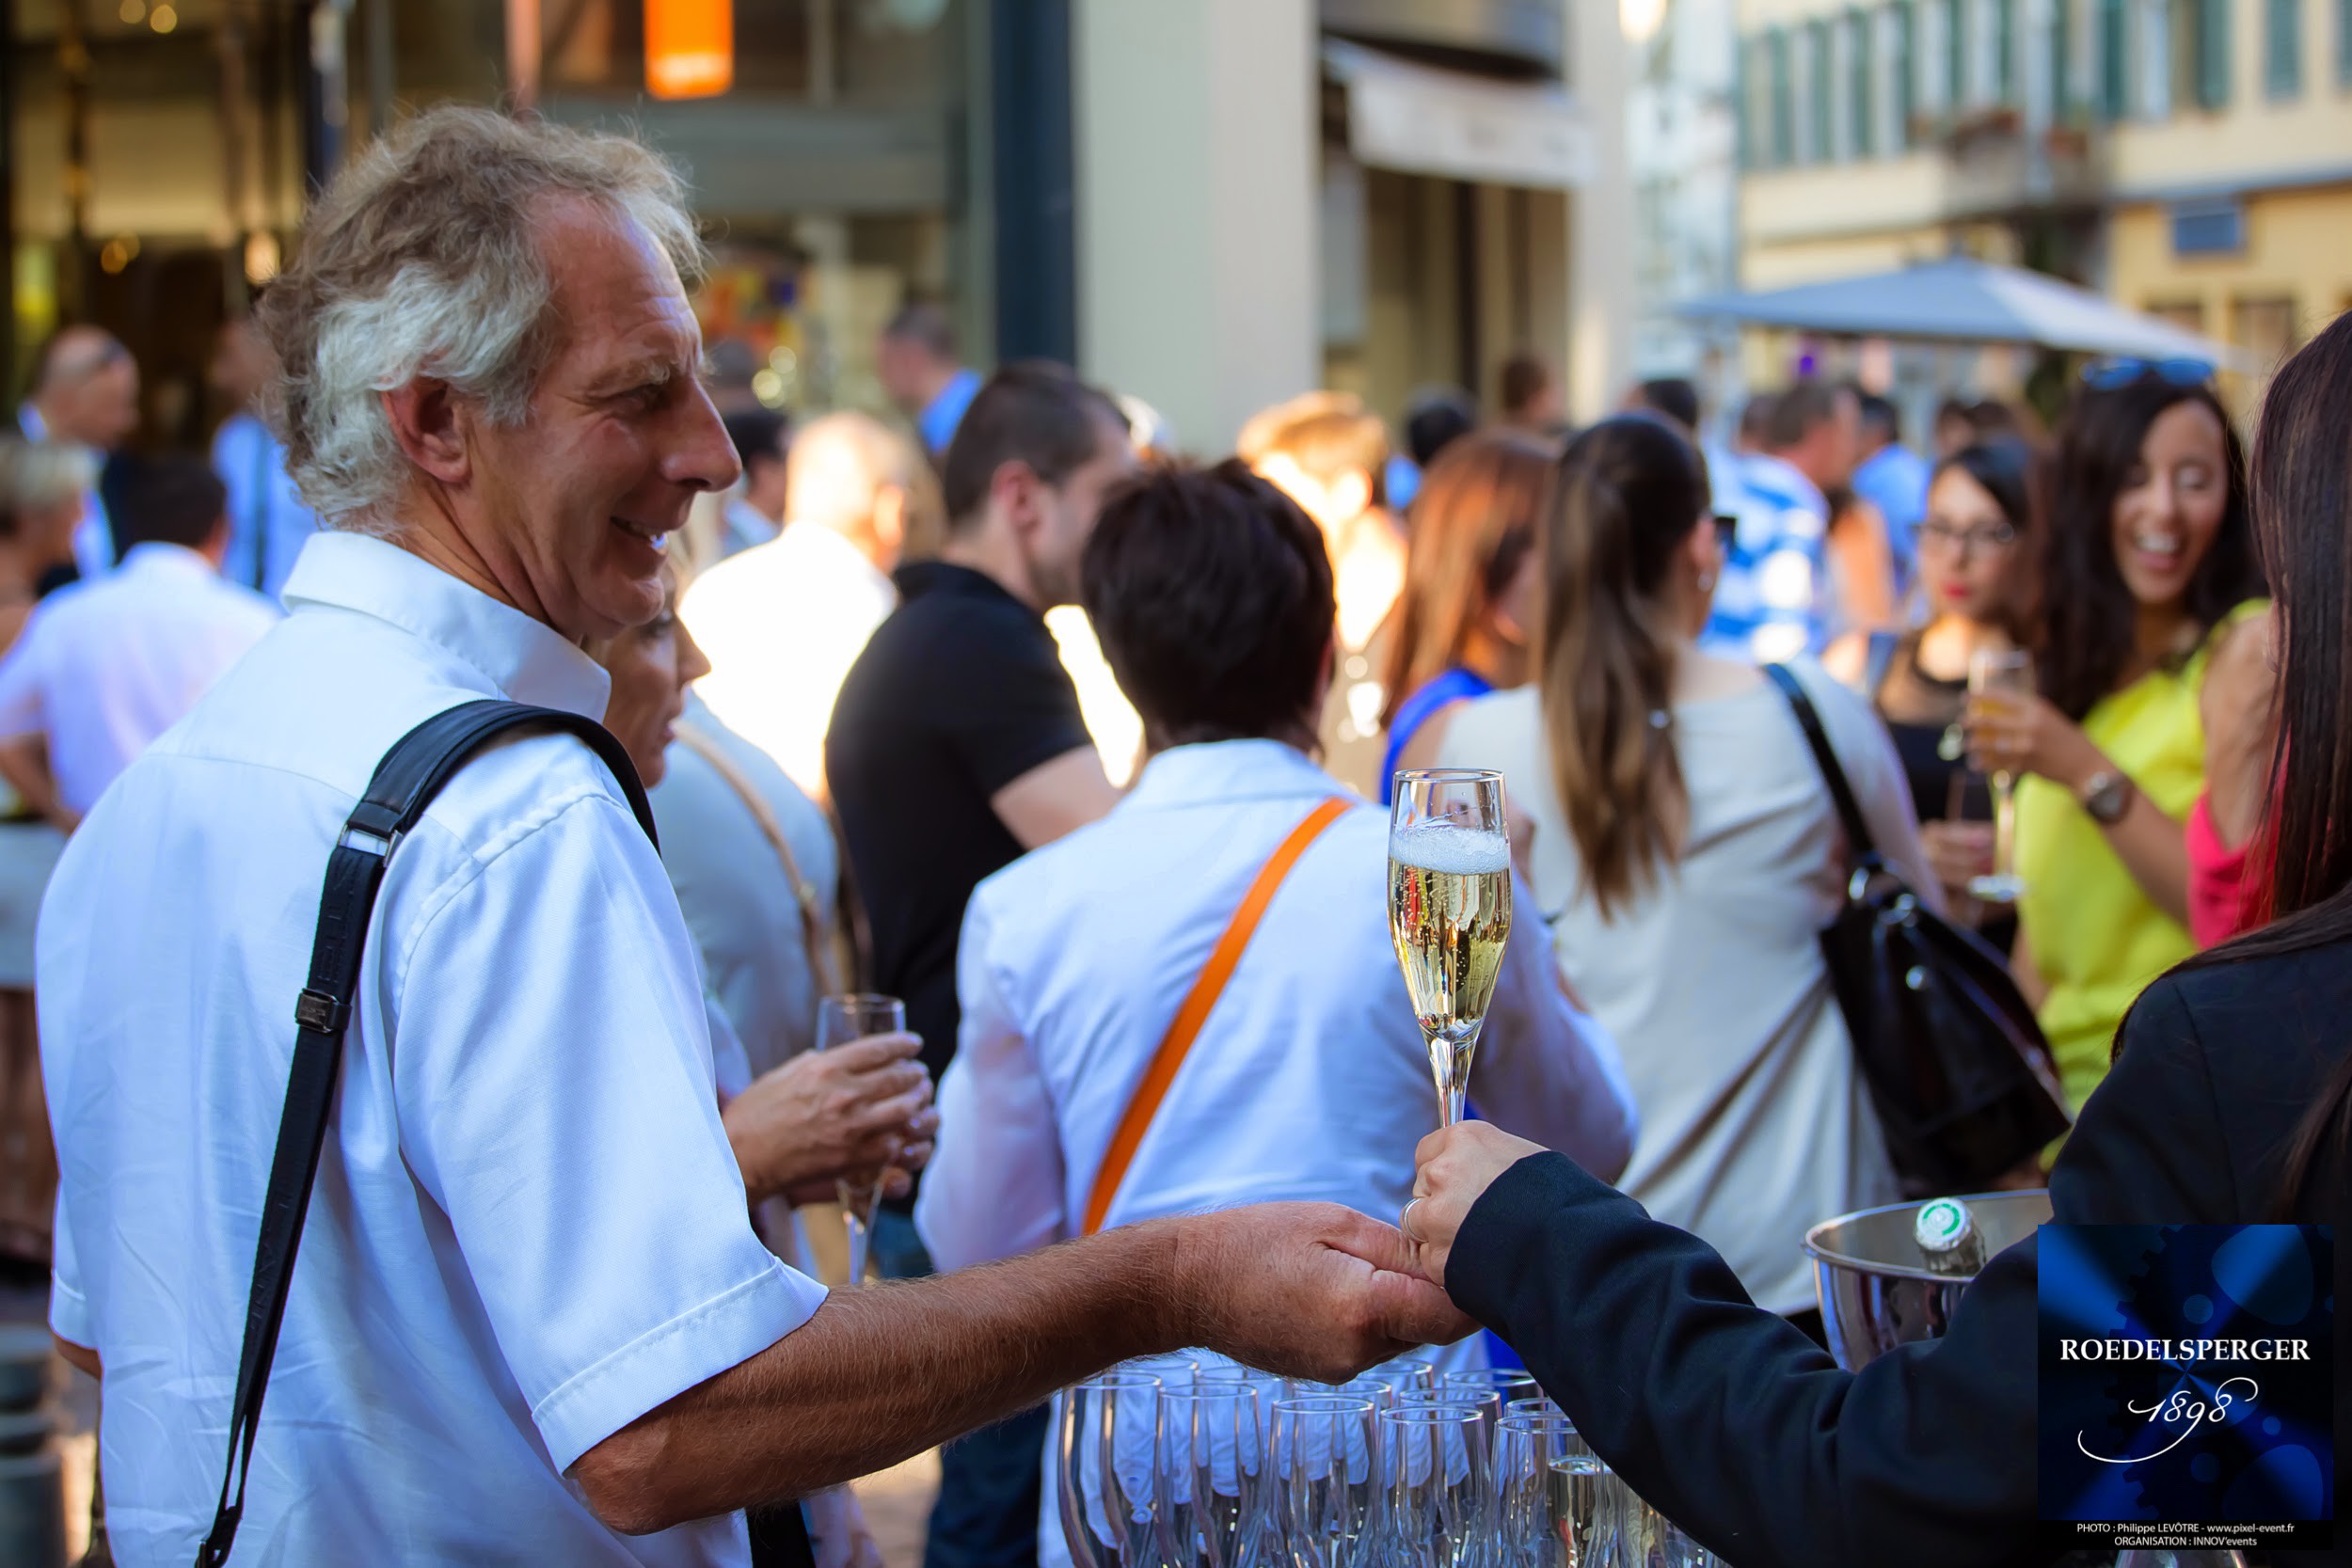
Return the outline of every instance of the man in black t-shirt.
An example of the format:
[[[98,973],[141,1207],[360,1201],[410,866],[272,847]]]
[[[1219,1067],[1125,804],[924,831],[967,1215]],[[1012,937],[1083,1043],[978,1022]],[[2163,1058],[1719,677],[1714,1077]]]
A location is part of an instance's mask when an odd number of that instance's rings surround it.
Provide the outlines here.
[[[871,930],[876,990],[900,997],[934,1078],[954,1054],[958,1027],[956,949],[965,906],[976,884],[1025,852],[1104,815],[1116,798],[1082,719],[1076,694],[1042,617],[1050,608],[1077,601],[1079,562],[1104,493],[1134,467],[1124,421],[1109,400],[1057,365],[1017,365],[999,371],[975,397],[947,451],[942,477],[950,531],[939,558],[898,569],[901,606],[878,628],[843,682],[827,737],[825,768]],[[1028,1568],[1035,1563],[1042,1411],[979,1432],[945,1450],[941,1494],[931,1520],[926,1568]],[[886,1276],[930,1272],[902,1201],[877,1216],[871,1253]]]

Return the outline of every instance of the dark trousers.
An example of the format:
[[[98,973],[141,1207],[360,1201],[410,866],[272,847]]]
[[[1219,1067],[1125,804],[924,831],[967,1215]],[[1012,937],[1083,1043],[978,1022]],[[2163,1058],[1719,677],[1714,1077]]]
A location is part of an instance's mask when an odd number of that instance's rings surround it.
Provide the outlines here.
[[[1034,1568],[1038,1560],[1038,1528],[1041,1498],[1042,1455],[1048,1428],[1050,1404],[1020,1414],[947,1444],[941,1451],[942,1483],[929,1524],[924,1568]],[[885,1279],[922,1277],[934,1272],[908,1214],[884,1208],[877,1213],[868,1248],[876,1269]]]

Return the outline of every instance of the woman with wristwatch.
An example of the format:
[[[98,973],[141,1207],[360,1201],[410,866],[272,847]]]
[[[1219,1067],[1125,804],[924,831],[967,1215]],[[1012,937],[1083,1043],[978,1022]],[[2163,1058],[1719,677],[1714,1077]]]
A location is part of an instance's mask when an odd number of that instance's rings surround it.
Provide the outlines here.
[[[2016,796],[2015,868],[2024,884],[2012,966],[2048,1037],[2070,1101],[2077,1108],[2105,1074],[2117,1024],[2145,984],[2196,949],[2186,927],[2189,873],[2185,824],[2205,784],[2206,747],[2199,703],[2217,651],[2264,608],[2239,443],[2199,363],[2122,361],[2093,366],[2036,484],[2040,609],[2034,651],[2039,697],[1974,714],[1968,735],[1975,766],[2022,775]],[[2230,680],[2260,661],[2225,658],[2217,666]],[[2245,700],[2264,700],[2257,682]]]

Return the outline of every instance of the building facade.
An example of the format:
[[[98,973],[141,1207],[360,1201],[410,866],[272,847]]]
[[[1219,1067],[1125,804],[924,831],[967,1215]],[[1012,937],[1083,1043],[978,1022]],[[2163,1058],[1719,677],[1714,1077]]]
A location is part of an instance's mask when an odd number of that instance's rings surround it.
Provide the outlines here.
[[[2254,376],[2352,301],[2352,256],[2336,238],[2352,227],[2352,4],[2344,0],[1907,0],[1858,5],[1809,0],[1739,0],[1741,283],[1759,288],[1883,268],[1959,251],[2054,272],[2238,347]]]

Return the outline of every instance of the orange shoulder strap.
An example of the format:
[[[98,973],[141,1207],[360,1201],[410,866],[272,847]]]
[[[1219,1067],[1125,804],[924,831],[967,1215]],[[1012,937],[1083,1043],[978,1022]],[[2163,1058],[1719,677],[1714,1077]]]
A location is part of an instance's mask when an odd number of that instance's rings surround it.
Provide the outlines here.
[[[1336,797],[1323,802],[1295,827],[1258,873],[1156,1050],[1117,1129],[1093,1182],[1084,1217],[1082,1235],[1097,1234],[1136,1150],[1203,1023],[1230,980],[1271,899],[1307,847],[1357,801]]]

